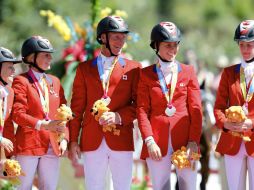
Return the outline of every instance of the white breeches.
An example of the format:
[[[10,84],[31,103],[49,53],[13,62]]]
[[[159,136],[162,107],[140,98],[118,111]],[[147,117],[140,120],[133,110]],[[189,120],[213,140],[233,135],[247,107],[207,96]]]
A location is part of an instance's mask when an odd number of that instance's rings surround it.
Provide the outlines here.
[[[170,190],[170,186],[171,166],[171,153],[168,153],[167,155],[162,158],[162,160],[158,161],[152,160],[151,158],[147,158],[146,160],[151,177],[154,190]],[[197,173],[197,169],[194,171],[190,169],[182,169],[180,170],[176,169],[179,186],[179,190],[196,190]]]
[[[152,160],[151,158],[147,158],[146,160],[151,177],[154,190],[170,190],[170,186],[171,166],[171,156],[173,152],[172,146],[171,143],[171,137],[169,134],[169,150],[166,156],[162,157],[162,160],[158,161]],[[180,170],[176,169],[179,187],[180,190],[196,190],[197,172],[197,167],[194,171],[191,169],[182,169]],[[197,166],[197,162],[196,161],[196,166]]]
[[[85,182],[87,190],[104,190],[106,185],[106,177],[108,166],[110,170],[112,175],[114,190],[130,190],[131,188],[132,175],[133,157],[133,151],[114,151],[110,149],[106,143],[104,138],[102,142],[97,150],[93,151],[84,152],[83,155],[84,162]]]
[[[17,159],[21,166],[23,172],[24,170],[25,176],[20,176],[21,183],[18,187],[17,189],[20,190],[30,190],[32,189],[33,181],[34,178],[37,170],[38,173],[39,187],[40,190],[56,190],[58,182],[59,172],[60,162],[59,157],[58,157],[51,151],[47,151],[49,152],[45,155],[41,156],[35,156],[17,155]]]
[[[249,190],[254,190],[254,185],[253,187],[254,179],[254,157],[249,157],[246,151],[244,142],[242,142],[239,152],[236,155],[232,156],[228,155],[224,155],[226,172],[229,189],[230,190],[245,190],[246,188],[246,180],[247,172],[248,170],[249,182]]]

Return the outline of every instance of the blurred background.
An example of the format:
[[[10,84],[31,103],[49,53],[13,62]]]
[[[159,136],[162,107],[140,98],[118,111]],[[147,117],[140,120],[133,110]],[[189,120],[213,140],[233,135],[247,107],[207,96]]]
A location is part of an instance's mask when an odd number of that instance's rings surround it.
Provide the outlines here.
[[[193,65],[196,70],[202,93],[203,109],[204,113],[203,130],[201,149],[203,159],[199,165],[200,171],[197,188],[203,190],[208,189],[227,190],[222,156],[214,152],[219,133],[214,126],[213,105],[222,69],[228,65],[239,63],[239,50],[233,39],[235,29],[242,20],[249,19],[254,19],[253,0],[156,0],[130,0],[126,1],[120,0],[26,0],[19,1],[13,0],[0,0],[0,45],[8,48],[19,55],[22,44],[25,39],[33,35],[39,35],[47,37],[52,43],[56,50],[51,72],[59,77],[65,90],[66,97],[70,100],[72,83],[77,65],[81,62],[91,58],[97,55],[99,47],[95,39],[96,25],[100,19],[110,14],[115,14],[123,17],[127,22],[131,31],[128,42],[124,51],[126,57],[142,62],[144,67],[153,63],[155,54],[149,45],[150,41],[150,33],[153,26],[162,21],[170,21],[175,23],[180,29],[183,35],[177,59],[181,62]],[[62,158],[62,169],[59,184],[59,190],[84,189],[82,162],[75,164],[66,158]],[[146,189],[152,189],[145,164],[139,160],[139,154],[142,141],[136,126],[134,136],[136,147],[135,156],[135,164],[133,172],[133,189],[139,190]],[[23,72],[27,68],[23,65],[17,68],[17,73]],[[112,189],[112,182],[107,179],[107,189]],[[172,190],[176,179],[172,173]],[[2,185],[1,189],[12,189],[7,185]]]
[[[129,45],[128,51],[135,59],[140,61],[145,59],[152,60],[154,54],[149,46],[150,31],[155,24],[161,21],[172,21],[178,25],[184,36],[181,45],[181,52],[178,59],[182,60],[183,52],[191,48],[197,53],[198,57],[205,61],[209,66],[213,67],[217,57],[224,53],[231,59],[238,55],[237,47],[233,41],[234,30],[241,20],[246,19],[253,19],[254,14],[253,11],[254,5],[252,0],[211,0],[207,1],[199,0],[137,0],[129,0],[126,3],[121,0],[106,0],[102,1],[88,0],[53,0],[24,0],[20,1],[12,0],[0,0],[0,44],[9,48],[19,54],[22,42],[29,36],[37,34],[48,37],[57,50],[56,59],[60,58],[62,49],[68,45],[56,31],[48,26],[46,19],[40,15],[40,10],[51,10],[64,18],[69,17],[73,23],[77,23],[83,28],[86,21],[91,20],[91,15],[96,14],[92,8],[92,3],[97,2],[98,10],[108,7],[114,10],[124,10],[128,15],[127,20],[130,30],[139,34],[140,38],[138,42],[134,45]]]

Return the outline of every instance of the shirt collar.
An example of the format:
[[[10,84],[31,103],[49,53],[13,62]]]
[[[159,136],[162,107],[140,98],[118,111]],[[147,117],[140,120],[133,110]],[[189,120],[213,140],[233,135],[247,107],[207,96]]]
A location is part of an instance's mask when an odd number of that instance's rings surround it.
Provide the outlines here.
[[[46,79],[47,77],[47,75],[45,73],[37,72],[32,69],[32,71],[38,81],[42,81],[41,80],[43,77],[44,75]]]
[[[165,62],[160,59],[157,60],[159,60],[159,64],[160,64],[162,70],[169,70],[174,66],[176,65],[175,61],[167,62]]]
[[[242,58],[241,63],[241,65],[244,69],[248,67],[254,67],[254,61],[252,62],[246,63]]]
[[[101,53],[100,54],[102,61],[102,63],[112,63],[115,57],[115,56],[106,57],[106,56]]]

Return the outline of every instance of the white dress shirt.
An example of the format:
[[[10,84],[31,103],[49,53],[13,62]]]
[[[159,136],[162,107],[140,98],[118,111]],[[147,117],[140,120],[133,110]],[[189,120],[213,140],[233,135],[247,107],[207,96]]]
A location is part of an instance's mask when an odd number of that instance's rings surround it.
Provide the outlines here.
[[[174,61],[170,62],[165,62],[160,59],[159,60],[160,68],[163,74],[167,84],[169,84],[171,82],[172,74],[172,68],[176,66],[176,63]]]
[[[109,74],[110,70],[112,67],[112,66],[115,56],[105,57],[107,56],[105,56],[101,53],[100,55],[102,59],[103,68],[104,70],[104,75],[106,75],[102,77],[106,80],[104,81],[107,81],[109,80]]]
[[[247,85],[248,85],[254,73],[254,61],[249,63],[247,63],[243,60],[242,59],[241,65],[244,69],[245,79]]]

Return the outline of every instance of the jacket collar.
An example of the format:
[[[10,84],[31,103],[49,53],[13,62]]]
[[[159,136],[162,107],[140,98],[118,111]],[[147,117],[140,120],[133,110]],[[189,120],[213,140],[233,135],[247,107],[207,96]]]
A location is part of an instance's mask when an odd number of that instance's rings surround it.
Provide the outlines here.
[[[177,60],[176,62],[178,69],[178,73],[182,71],[182,69],[181,65]],[[156,64],[154,64],[153,66],[153,70],[156,74],[157,73]]]
[[[126,63],[124,59],[120,56],[119,55],[118,62],[123,68],[125,66],[126,64]],[[93,58],[92,65],[93,66],[95,66],[93,67],[97,66],[98,60],[102,59],[100,58],[102,57],[98,56],[94,59]]]
[[[241,64],[237,64],[235,68],[235,73],[240,73]]]

